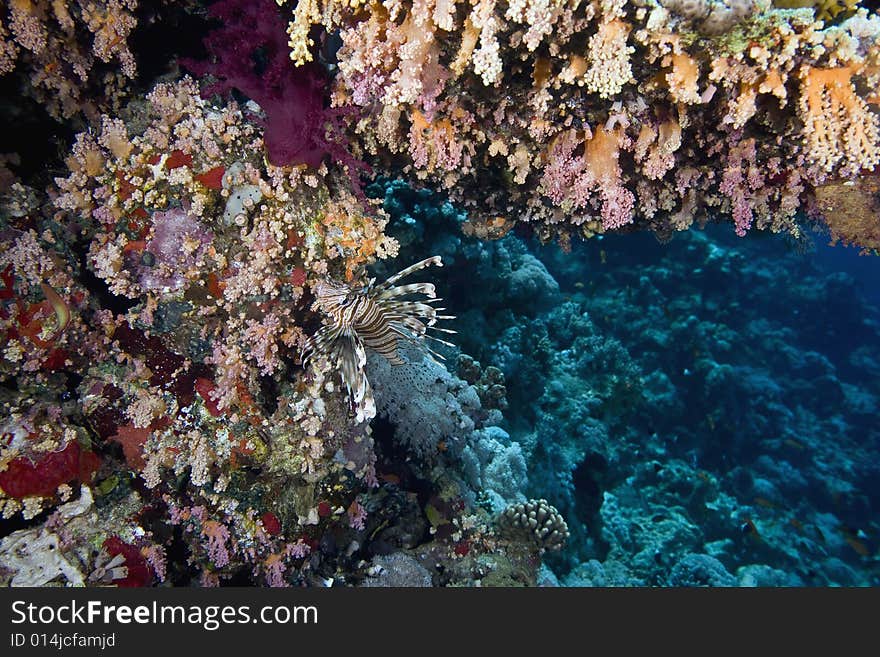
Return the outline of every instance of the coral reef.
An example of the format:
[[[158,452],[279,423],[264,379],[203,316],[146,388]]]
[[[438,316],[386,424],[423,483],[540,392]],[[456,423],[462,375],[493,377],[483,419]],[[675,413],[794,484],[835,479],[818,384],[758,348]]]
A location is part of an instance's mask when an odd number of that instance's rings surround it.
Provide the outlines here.
[[[0,75],[7,91],[0,110],[9,125],[0,155],[0,584],[19,586],[536,586],[726,586],[877,585],[880,536],[877,412],[880,407],[880,324],[875,271],[864,265],[866,285],[822,262],[830,251],[810,244],[813,228],[865,254],[878,253],[880,16],[852,3],[779,0],[426,1],[166,2],[9,0],[0,10]],[[786,234],[775,241],[738,238],[763,230]],[[156,46],[172,31],[188,42]],[[426,343],[436,329],[456,336]]]
[[[815,252],[770,241],[742,242],[729,230],[688,233],[663,246],[646,236],[608,237],[573,246],[571,253],[509,237],[489,243],[460,236],[461,215],[443,210],[444,198],[388,184],[381,193],[394,234],[409,235],[411,217],[436,217],[430,228],[423,226],[414,242],[401,239],[401,254],[427,247],[455,264],[441,271],[437,282],[458,314],[456,344],[470,356],[461,358],[460,375],[475,381],[474,360],[503,371],[508,404],[499,425],[480,430],[461,456],[469,485],[481,491],[477,502],[496,513],[527,498],[545,498],[564,515],[571,535],[564,550],[546,553],[539,582],[574,586],[729,585],[747,586],[866,585],[877,581],[876,429],[870,419],[878,398],[876,263],[866,257],[863,288],[847,274],[829,274]],[[513,499],[498,479],[516,481],[521,497]],[[861,295],[872,293],[874,306]]]
[[[722,217],[732,220],[740,236],[754,228],[798,235],[807,223],[798,210],[815,211],[812,187],[834,181],[854,180],[880,163],[880,131],[876,111],[878,76],[880,21],[864,9],[833,25],[823,25],[829,8],[782,9],[763,0],[735,2],[516,2],[505,4],[484,0],[470,2],[298,3],[290,29],[292,58],[304,62],[310,22],[341,30],[334,104],[364,110],[351,135],[362,153],[383,169],[402,167],[412,178],[446,190],[468,211],[473,232],[498,237],[518,223],[529,223],[543,239],[583,236],[642,227],[663,236]]]
[[[265,158],[264,131],[235,101],[213,106],[190,78],[160,84],[118,116],[102,115],[99,130],[79,133],[47,196],[15,182],[3,204],[0,303],[4,420],[0,450],[0,502],[4,518],[32,524],[5,538],[1,574],[11,583],[116,585],[256,583],[268,585],[360,583],[376,576],[375,555],[422,547],[432,564],[465,560],[442,583],[469,583],[504,567],[476,561],[489,552],[511,555],[519,584],[534,581],[538,548],[516,538],[499,537],[459,468],[433,469],[438,459],[449,462],[477,439],[476,430],[497,417],[497,410],[482,409],[476,389],[449,374],[437,359],[400,348],[360,323],[363,356],[383,420],[397,426],[375,433],[345,389],[345,369],[323,346],[329,288],[374,295],[394,335],[415,345],[440,316],[436,307],[404,298],[413,292],[435,297],[432,283],[396,284],[405,275],[440,260],[434,257],[406,268],[377,285],[365,266],[398,252],[383,211],[357,199],[343,170],[325,166],[277,167]],[[407,496],[411,487],[427,495],[423,500]],[[395,460],[397,452],[408,452],[411,463]]]
[[[11,74],[17,66],[27,73],[30,82],[24,87],[54,117],[67,119],[78,114],[94,119],[100,111],[116,108],[138,70],[135,58],[128,44],[129,37],[137,23],[136,12],[139,0],[85,0],[74,2],[51,2],[47,0],[10,0],[0,18],[0,75]],[[84,31],[90,36],[85,45],[81,35]]]
[[[460,341],[484,360],[498,363],[507,375],[512,440],[520,442],[527,457],[529,496],[542,495],[564,511],[572,535],[568,552],[580,557],[548,561],[565,583],[580,585],[784,585],[823,584],[863,585],[875,582],[876,526],[876,432],[869,418],[878,401],[877,370],[862,354],[875,351],[879,323],[875,308],[855,302],[855,281],[841,275],[828,276],[812,268],[807,258],[772,250],[775,256],[757,260],[755,247],[736,249],[729,239],[715,241],[696,234],[651,265],[632,253],[634,246],[605,244],[577,254],[593,270],[589,284],[581,286],[583,265],[548,255],[545,261],[593,327],[576,329],[574,335],[613,333],[626,354],[577,373],[563,366],[567,334],[558,326],[549,333],[558,343],[544,362],[511,357],[510,338],[521,325],[534,334],[534,322],[520,316],[494,322],[515,324],[508,332],[492,329]],[[640,382],[625,404],[584,403],[581,390],[601,392],[603,377],[629,360],[627,380]],[[514,383],[524,379],[525,395],[538,388],[548,391],[532,403],[521,401]],[[606,574],[579,575],[579,562],[600,564]],[[487,334],[501,337],[490,352],[474,348]],[[835,320],[825,323],[812,321],[830,308],[835,308]],[[618,388],[606,398],[615,402],[626,398]],[[456,300],[463,315],[470,314],[461,298]],[[692,278],[711,279],[710,288]],[[512,352],[528,353],[534,346]]]

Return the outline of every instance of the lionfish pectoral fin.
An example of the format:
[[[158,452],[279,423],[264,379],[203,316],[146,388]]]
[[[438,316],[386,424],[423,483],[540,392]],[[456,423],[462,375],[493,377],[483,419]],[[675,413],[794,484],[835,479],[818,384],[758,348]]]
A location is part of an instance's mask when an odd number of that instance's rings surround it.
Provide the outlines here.
[[[337,365],[350,398],[358,416],[368,419],[375,416],[375,404],[369,384],[364,369],[366,361],[366,350],[359,337],[350,333],[339,336],[334,343]]]

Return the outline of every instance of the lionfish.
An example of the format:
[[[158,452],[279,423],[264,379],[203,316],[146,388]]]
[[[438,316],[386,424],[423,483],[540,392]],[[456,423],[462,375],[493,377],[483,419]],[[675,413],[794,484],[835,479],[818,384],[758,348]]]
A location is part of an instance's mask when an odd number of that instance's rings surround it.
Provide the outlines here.
[[[434,284],[429,283],[395,284],[405,277],[430,265],[442,266],[441,256],[433,256],[405,268],[378,285],[374,277],[364,286],[355,288],[340,282],[322,281],[313,288],[316,298],[313,308],[323,311],[325,316],[324,325],[307,343],[303,352],[304,365],[315,353],[325,355],[339,370],[359,422],[376,416],[376,407],[371,388],[364,369],[367,358],[366,349],[371,349],[385,358],[394,366],[406,363],[397,352],[401,343],[413,345],[427,352],[429,357],[444,358],[425,343],[425,337],[452,347],[451,343],[426,333],[429,329],[446,333],[456,333],[452,330],[435,326],[438,320],[454,319],[453,315],[440,315],[444,309],[429,305],[441,301],[436,295]],[[403,300],[403,296],[419,294],[427,297],[425,301]]]

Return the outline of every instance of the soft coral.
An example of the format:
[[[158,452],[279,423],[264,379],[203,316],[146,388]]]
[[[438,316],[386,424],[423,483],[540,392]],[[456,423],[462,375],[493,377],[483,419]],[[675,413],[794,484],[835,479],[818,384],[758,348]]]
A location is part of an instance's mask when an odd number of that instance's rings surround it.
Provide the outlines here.
[[[234,88],[258,104],[266,114],[264,139],[269,162],[277,166],[303,164],[317,168],[326,157],[347,167],[357,193],[363,196],[356,172],[369,167],[350,154],[344,133],[343,118],[347,111],[327,108],[325,102],[326,78],[318,65],[294,66],[288,55],[286,35],[275,2],[271,0],[219,0],[208,9],[211,16],[223,22],[222,26],[209,34],[204,43],[212,61],[182,60],[182,64],[197,75],[212,74],[217,81],[203,89],[203,96],[228,92]]]

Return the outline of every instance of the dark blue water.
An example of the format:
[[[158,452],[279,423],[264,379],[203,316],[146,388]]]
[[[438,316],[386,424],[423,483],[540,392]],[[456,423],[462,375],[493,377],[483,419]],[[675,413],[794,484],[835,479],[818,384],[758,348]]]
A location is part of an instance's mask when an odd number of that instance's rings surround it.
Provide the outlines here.
[[[398,190],[393,203],[385,202],[404,248],[442,254],[447,263],[437,283],[458,315],[456,342],[463,352],[504,372],[508,400],[498,436],[523,454],[529,478],[520,491],[526,497],[545,497],[563,513],[573,534],[565,551],[548,556],[544,581],[572,585],[874,585],[879,584],[880,506],[880,299],[880,261],[842,247],[826,247],[824,236],[796,243],[781,236],[756,234],[742,240],[725,226],[681,233],[664,245],[647,233],[608,237],[574,244],[570,253],[515,235],[493,243],[470,242],[453,231],[457,215],[429,196]]]
[[[880,305],[880,260],[875,256],[859,255],[860,250],[854,247],[840,246],[828,246],[827,240],[821,237],[815,237],[816,250],[814,259],[816,266],[829,271],[846,273],[854,279],[864,300],[875,305]]]

